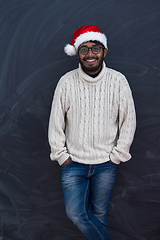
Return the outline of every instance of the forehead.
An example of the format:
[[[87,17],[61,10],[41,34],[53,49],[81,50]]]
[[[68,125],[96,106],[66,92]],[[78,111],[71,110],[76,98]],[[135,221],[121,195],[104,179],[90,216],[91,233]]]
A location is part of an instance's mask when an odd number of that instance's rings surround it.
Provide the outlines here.
[[[94,46],[95,45],[100,45],[100,43],[96,41],[90,41],[82,43],[79,47],[85,46],[90,47]]]

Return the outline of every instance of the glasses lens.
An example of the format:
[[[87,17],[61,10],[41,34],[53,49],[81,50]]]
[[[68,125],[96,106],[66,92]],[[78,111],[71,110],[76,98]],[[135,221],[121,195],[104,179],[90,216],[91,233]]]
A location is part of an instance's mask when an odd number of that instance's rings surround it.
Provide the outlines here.
[[[80,53],[84,55],[88,53],[88,48],[87,47],[83,47],[81,48],[80,49]]]
[[[92,52],[96,54],[99,53],[101,48],[99,46],[95,46],[92,48]]]

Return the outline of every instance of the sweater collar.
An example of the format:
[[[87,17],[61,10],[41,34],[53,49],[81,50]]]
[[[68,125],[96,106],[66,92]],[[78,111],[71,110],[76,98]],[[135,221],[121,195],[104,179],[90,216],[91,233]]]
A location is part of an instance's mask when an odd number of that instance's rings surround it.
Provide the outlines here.
[[[102,69],[98,75],[98,76],[94,78],[85,73],[82,68],[80,62],[79,65],[79,73],[81,78],[85,81],[89,83],[96,83],[100,81],[101,81],[101,80],[103,77],[106,71],[106,67],[105,62],[103,62]]]

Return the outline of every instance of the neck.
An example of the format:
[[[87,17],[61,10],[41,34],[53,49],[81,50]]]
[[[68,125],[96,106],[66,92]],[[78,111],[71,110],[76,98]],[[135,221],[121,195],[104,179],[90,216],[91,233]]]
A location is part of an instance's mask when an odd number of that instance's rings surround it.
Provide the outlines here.
[[[79,70],[80,78],[85,81],[91,84],[96,84],[101,81],[104,77],[106,72],[106,66],[104,61],[102,67],[101,71],[99,71],[98,73],[94,73],[99,75],[96,77],[95,74],[93,78],[93,73],[92,75],[88,75],[91,73],[89,73],[84,72],[83,68],[82,70],[82,66],[79,62]]]
[[[94,78],[98,76],[102,69],[102,64],[99,69],[95,72],[88,72],[83,69],[83,68],[82,66],[83,71],[91,77]]]

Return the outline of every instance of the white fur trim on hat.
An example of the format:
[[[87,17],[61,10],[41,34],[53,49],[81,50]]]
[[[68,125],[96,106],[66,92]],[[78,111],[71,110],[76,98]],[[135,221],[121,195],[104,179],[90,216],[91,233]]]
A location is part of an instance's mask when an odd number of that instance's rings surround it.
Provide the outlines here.
[[[97,41],[101,42],[104,46],[104,47],[108,49],[107,46],[107,39],[105,35],[105,34],[98,32],[87,32],[83,34],[82,34],[78,37],[77,38],[75,41],[74,47],[75,45],[76,50],[78,50],[78,47],[83,43],[89,41]]]
[[[75,56],[76,55],[76,51],[75,47],[69,44],[67,44],[64,49],[65,53],[69,56]]]

